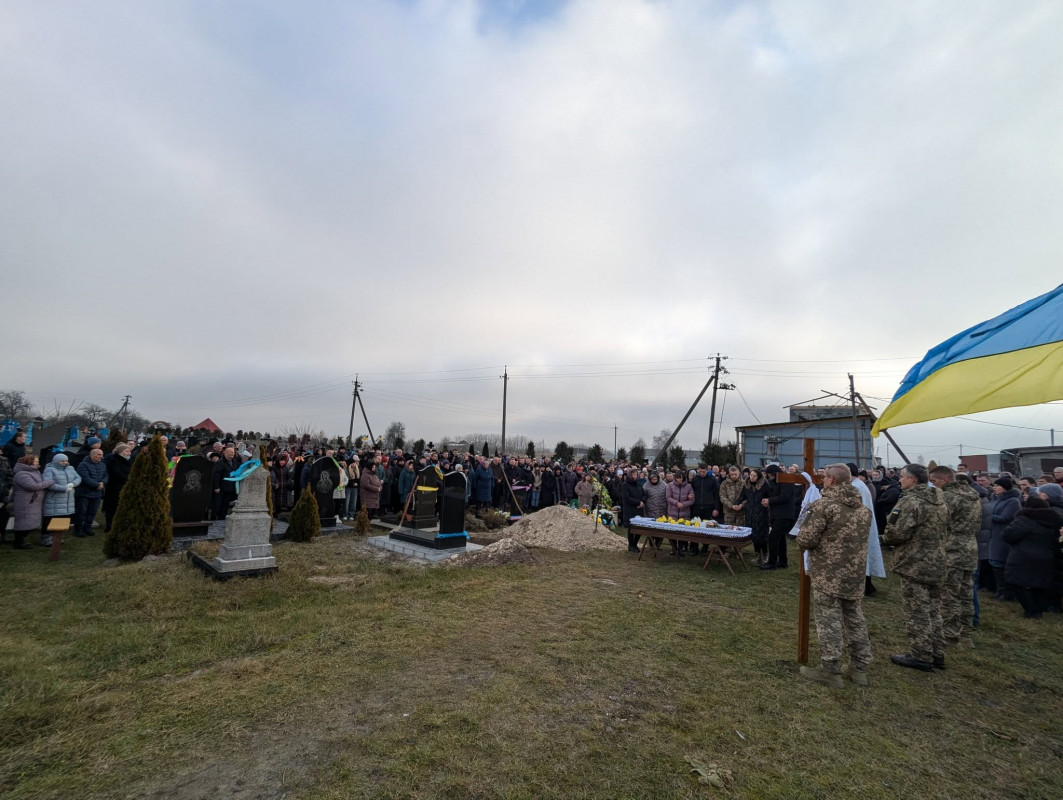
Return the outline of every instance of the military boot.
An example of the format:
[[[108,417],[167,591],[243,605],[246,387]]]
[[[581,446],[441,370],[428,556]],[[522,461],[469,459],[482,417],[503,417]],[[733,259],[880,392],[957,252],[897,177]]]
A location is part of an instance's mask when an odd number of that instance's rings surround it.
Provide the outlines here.
[[[832,688],[843,688],[842,675],[829,672],[821,667],[814,667],[800,666],[800,674],[808,680],[821,683]]]
[[[932,672],[934,669],[934,664],[930,661],[924,661],[916,658],[909,654],[895,654],[890,657],[893,663],[903,667],[911,668],[926,672]]]
[[[862,668],[853,666],[851,663],[845,667],[843,671],[847,674],[854,684],[858,686],[865,687],[869,686],[869,678],[867,672]]]

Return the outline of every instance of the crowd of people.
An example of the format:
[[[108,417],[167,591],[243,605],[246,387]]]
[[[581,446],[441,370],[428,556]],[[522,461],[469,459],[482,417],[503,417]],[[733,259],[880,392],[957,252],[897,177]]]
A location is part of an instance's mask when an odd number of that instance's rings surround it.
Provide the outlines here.
[[[1063,467],[1037,476],[972,474],[964,465],[861,470],[854,464],[831,464],[800,480],[780,480],[781,473],[801,474],[798,465],[665,467],[614,461],[561,463],[546,457],[477,455],[450,450],[415,453],[394,450],[283,446],[265,443],[265,466],[270,472],[275,514],[290,509],[310,480],[311,466],[320,458],[333,459],[340,479],[333,492],[335,516],[349,520],[362,508],[372,517],[405,509],[420,471],[461,472],[467,476],[467,502],[476,509],[521,516],[556,504],[615,510],[624,529],[634,517],[716,520],[719,524],[749,527],[756,562],[762,570],[787,569],[790,537],[809,555],[822,666],[805,672],[811,679],[838,686],[844,642],[850,649],[849,671],[855,681],[864,684],[871,653],[860,600],[876,591],[870,578],[885,575],[880,543],[894,550],[893,567],[900,579],[911,651],[891,657],[895,664],[924,671],[943,668],[946,646],[971,646],[980,621],[980,595],[1020,604],[1027,618],[1060,611],[1063,582]],[[14,547],[25,550],[27,533],[40,529],[42,545],[50,545],[49,521],[70,518],[75,536],[91,536],[100,507],[109,531],[132,461],[147,443],[143,436],[116,444],[105,456],[99,437],[89,437],[75,455],[56,451],[42,466],[20,433],[4,446],[0,467],[0,542],[13,516]],[[235,484],[224,479],[261,453],[257,444],[229,440],[186,442],[161,439],[168,460],[198,452],[213,461],[211,517],[223,520],[236,497]],[[697,553],[698,545],[672,542],[674,557]],[[628,533],[628,549],[638,552],[638,537]]]

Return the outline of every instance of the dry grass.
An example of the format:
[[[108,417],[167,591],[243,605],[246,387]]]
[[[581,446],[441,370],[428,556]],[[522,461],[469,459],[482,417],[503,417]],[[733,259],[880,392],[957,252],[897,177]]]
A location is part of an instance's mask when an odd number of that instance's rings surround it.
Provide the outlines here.
[[[411,568],[371,553],[363,541],[347,535],[276,547],[280,572],[268,578],[214,584],[179,558],[105,568],[95,540],[72,540],[59,563],[48,564],[46,553],[0,550],[0,573],[7,612],[0,621],[0,794],[14,798],[129,797],[448,798],[754,797],[761,798],[1057,798],[1063,795],[1063,651],[1060,619],[1023,620],[1014,606],[985,601],[977,650],[949,654],[949,670],[925,676],[888,665],[888,654],[904,650],[897,586],[891,579],[866,607],[877,658],[870,689],[831,690],[801,681],[794,660],[796,580],[793,572],[727,574],[720,566],[703,573],[692,561],[637,562],[626,553],[538,553],[540,565],[462,569]],[[686,756],[729,770],[732,782],[722,790],[697,784]]]

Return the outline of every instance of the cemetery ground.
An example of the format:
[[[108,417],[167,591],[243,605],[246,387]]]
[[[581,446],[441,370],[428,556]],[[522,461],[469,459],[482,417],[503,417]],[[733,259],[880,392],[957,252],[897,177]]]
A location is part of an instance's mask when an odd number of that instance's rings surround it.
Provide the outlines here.
[[[702,570],[690,559],[637,560],[626,552],[563,553],[539,549],[535,565],[463,568],[415,566],[377,554],[351,534],[274,547],[280,571],[271,577],[214,583],[176,554],[149,562],[105,566],[98,537],[65,541],[61,561],[49,564],[44,548],[24,553],[0,548],[0,795],[11,798],[788,798],[1058,798],[1063,796],[1063,620],[1023,620],[1017,605],[986,600],[976,649],[949,653],[947,671],[928,675],[889,665],[889,653],[905,651],[898,582],[890,577],[865,605],[876,656],[870,687],[833,690],[801,680],[795,660],[796,572]],[[700,783],[692,762],[714,781]]]

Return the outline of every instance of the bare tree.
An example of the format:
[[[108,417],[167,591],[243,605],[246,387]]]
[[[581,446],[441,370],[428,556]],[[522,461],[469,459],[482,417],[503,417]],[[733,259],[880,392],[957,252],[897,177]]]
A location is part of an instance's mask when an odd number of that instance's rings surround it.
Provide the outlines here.
[[[35,409],[33,405],[26,397],[24,392],[20,390],[6,390],[0,392],[0,418],[7,419],[13,419],[24,424],[33,418]]]

